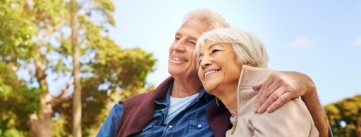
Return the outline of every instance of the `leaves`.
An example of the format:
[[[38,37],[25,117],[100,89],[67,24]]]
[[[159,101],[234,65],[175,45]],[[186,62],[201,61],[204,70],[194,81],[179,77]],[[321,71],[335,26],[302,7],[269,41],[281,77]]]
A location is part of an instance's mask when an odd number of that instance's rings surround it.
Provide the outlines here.
[[[0,56],[3,60],[12,61],[16,61],[15,56],[20,59],[29,59],[32,54],[31,50],[33,45],[32,44],[31,39],[38,31],[36,24],[35,24],[29,20],[23,20],[29,15],[22,9],[16,9],[19,7],[19,3],[15,2],[12,2],[8,0],[0,5],[0,31],[1,29],[0,38]],[[15,8],[10,8],[13,6]]]
[[[59,0],[55,1],[41,0],[31,0],[27,1],[17,0],[2,0],[0,7],[0,55],[0,116],[0,136],[7,134],[20,134],[24,136],[31,136],[29,127],[32,123],[29,118],[30,114],[37,116],[40,124],[51,125],[47,122],[52,121],[52,128],[65,127],[53,131],[52,135],[69,136],[72,128],[72,110],[71,95],[64,99],[58,104],[51,103],[57,96],[52,92],[49,83],[56,83],[57,87],[66,87],[65,83],[60,80],[72,81],[72,65],[70,34],[71,30],[70,23],[70,12],[69,1]],[[80,47],[80,61],[82,84],[82,107],[83,111],[82,122],[83,136],[91,135],[91,129],[97,129],[103,121],[107,113],[107,105],[115,100],[119,100],[149,90],[145,82],[147,75],[153,71],[156,60],[152,54],[139,48],[129,49],[123,49],[108,36],[108,27],[115,24],[113,16],[114,6],[111,0],[79,0],[77,14],[79,31],[78,35],[78,43]],[[53,115],[53,121],[44,113],[51,111]],[[69,90],[67,89],[54,89],[58,90]]]
[[[14,71],[9,68],[2,62],[0,62],[0,77],[0,88],[5,89],[5,95],[4,92],[0,92],[0,130],[4,131],[4,136],[11,134],[19,134],[21,133],[15,132],[15,128],[20,131],[25,131],[30,129],[26,126],[26,122],[28,119],[28,115],[34,112],[39,110],[40,106],[39,98],[40,92],[38,89],[34,88],[31,89],[26,87],[21,80],[18,79]]]
[[[335,136],[360,136],[361,134],[361,95],[357,95],[351,98],[347,98],[338,102],[327,105],[324,107],[328,116],[328,119],[331,126],[332,130]]]

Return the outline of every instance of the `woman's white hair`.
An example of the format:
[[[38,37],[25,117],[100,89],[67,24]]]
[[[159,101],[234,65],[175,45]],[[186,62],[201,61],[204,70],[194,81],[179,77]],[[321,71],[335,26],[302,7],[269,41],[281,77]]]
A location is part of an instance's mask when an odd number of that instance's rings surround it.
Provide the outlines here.
[[[262,67],[266,68],[268,63],[268,56],[265,48],[262,42],[252,34],[248,32],[239,30],[234,28],[220,28],[222,29],[217,29],[210,31],[207,32],[200,37],[198,38],[195,49],[195,54],[197,61],[195,62],[198,62],[198,58],[202,47],[202,45],[209,43],[231,43],[236,55],[239,62],[244,64],[248,64],[253,66],[256,67]],[[197,64],[197,69],[199,66],[199,64]]]

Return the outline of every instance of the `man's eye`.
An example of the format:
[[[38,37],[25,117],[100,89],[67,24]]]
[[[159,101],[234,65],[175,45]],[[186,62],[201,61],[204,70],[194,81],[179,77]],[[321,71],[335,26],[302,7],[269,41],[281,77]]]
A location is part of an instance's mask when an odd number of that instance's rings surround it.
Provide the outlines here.
[[[198,64],[199,66],[202,60],[201,59],[198,61]]]
[[[189,41],[190,44],[195,45],[196,45],[196,41],[190,40],[192,41]]]
[[[173,39],[176,41],[180,40],[180,38],[181,37],[177,36]]]

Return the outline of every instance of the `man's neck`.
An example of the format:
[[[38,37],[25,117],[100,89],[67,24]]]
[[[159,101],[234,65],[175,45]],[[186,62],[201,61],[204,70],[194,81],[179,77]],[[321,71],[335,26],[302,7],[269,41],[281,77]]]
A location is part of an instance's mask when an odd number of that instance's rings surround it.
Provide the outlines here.
[[[178,98],[190,96],[195,94],[199,92],[202,88],[201,82],[196,80],[185,80],[175,79],[174,82],[171,93],[171,96],[174,97]]]

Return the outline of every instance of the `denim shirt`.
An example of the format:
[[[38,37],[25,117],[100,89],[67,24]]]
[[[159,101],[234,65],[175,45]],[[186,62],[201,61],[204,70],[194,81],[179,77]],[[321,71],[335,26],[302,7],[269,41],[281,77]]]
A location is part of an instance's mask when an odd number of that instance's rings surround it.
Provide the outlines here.
[[[163,99],[154,101],[157,107],[153,114],[153,118],[143,130],[143,131],[134,136],[137,137],[147,137],[145,136],[154,137],[169,137],[176,136],[199,137],[210,137],[214,136],[212,131],[207,121],[206,114],[206,110],[209,106],[215,102],[214,97],[206,93],[203,89],[199,92],[200,94],[190,103],[186,109],[181,112],[175,117],[167,124],[164,124],[165,119],[168,112],[169,107],[170,103],[170,88],[168,88],[167,96]],[[123,111],[123,105],[119,103],[114,105],[110,113],[97,135],[97,137],[113,137],[115,133],[118,123]]]

